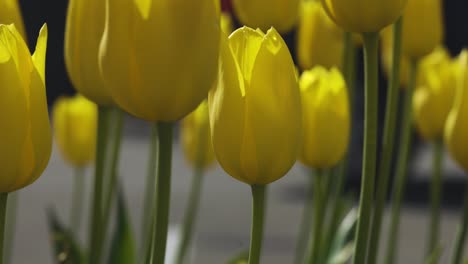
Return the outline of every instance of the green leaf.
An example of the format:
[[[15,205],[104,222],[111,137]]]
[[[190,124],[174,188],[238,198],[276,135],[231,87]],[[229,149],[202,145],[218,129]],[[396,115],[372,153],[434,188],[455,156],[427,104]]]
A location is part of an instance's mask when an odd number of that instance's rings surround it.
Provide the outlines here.
[[[121,188],[119,188],[118,196],[117,221],[113,236],[109,258],[108,264],[122,264],[135,263],[135,249],[133,236],[126,206],[123,192]]]
[[[353,243],[354,233],[358,217],[358,213],[356,208],[352,208],[347,214],[341,223],[334,237],[330,255],[328,259],[327,263],[332,264],[346,263],[353,254],[354,252],[354,241]]]
[[[62,264],[80,264],[85,263],[85,258],[81,251],[72,234],[71,231],[67,230],[60,222],[54,210],[49,208],[47,211],[47,217],[49,229],[49,233],[51,241],[53,245],[55,263]]]
[[[247,250],[245,250],[238,254],[227,262],[226,264],[247,264],[248,262],[249,255],[249,251]]]

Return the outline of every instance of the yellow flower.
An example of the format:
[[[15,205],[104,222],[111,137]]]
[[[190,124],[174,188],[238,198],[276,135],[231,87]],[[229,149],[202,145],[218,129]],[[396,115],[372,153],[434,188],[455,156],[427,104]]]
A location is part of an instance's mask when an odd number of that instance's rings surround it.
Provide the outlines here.
[[[393,26],[389,26],[382,30],[381,35],[381,40],[382,45],[381,52],[381,60],[383,71],[389,79],[392,71],[393,63]],[[409,79],[409,72],[410,62],[408,58],[403,54],[401,54],[400,59],[400,82],[401,88],[405,88],[407,86]]]
[[[298,17],[300,0],[233,0],[233,8],[241,23],[254,28],[259,28],[265,31],[272,27],[276,28],[279,32],[284,33],[290,31],[297,21]]]
[[[304,72],[301,76],[299,83],[302,101],[303,123],[303,138],[302,149],[300,155],[301,162],[310,167],[323,169],[332,167],[338,163],[344,156],[348,148],[350,129],[350,118],[348,97],[346,84],[341,73],[337,68],[333,68],[329,71],[320,66]]]
[[[341,66],[343,50],[343,31],[335,25],[333,21],[331,21],[325,12],[320,2],[312,1],[305,1],[301,3],[302,11],[298,25],[297,56],[300,67],[305,70],[313,67],[319,65],[329,68],[334,66],[339,67]]]
[[[418,59],[431,53],[433,49],[442,44],[443,38],[443,28],[441,4],[441,0],[410,0],[404,12],[403,18],[402,49],[403,54],[413,59]]]
[[[68,8],[65,36],[65,61],[70,78],[75,88],[84,96],[98,104],[104,105],[108,105],[112,103],[112,99],[110,93],[106,88],[99,71],[98,56],[99,46],[104,29],[105,15],[105,2],[102,0],[70,0]]]
[[[23,38],[25,41],[27,36],[24,27],[23,18],[22,20],[21,11],[18,2],[18,0],[4,0],[0,1],[0,24],[11,24],[13,23]]]
[[[442,48],[438,48],[433,52],[422,60],[420,64],[418,85],[413,98],[413,109],[415,121],[420,134],[427,140],[434,140],[442,136],[447,116],[453,104],[453,100],[455,92],[455,74],[454,76],[455,67],[447,51]]]
[[[383,0],[379,1],[373,0],[321,0],[325,9],[329,15],[331,19],[335,21],[338,25],[347,31],[360,33],[369,32],[377,32],[389,25],[395,22],[402,13],[405,7],[407,0]]]
[[[468,143],[468,64],[468,50],[463,50],[459,57],[459,58],[455,74],[456,74],[456,93],[453,106],[448,115],[444,133],[446,145],[451,155],[460,166],[466,171],[468,171],[468,148],[466,147]]]
[[[92,102],[80,95],[68,98],[66,97],[60,97],[55,104],[53,110],[53,122],[54,134],[57,144],[65,159],[75,166],[80,167],[85,166],[93,160],[95,155],[97,120],[97,106]]]
[[[276,30],[272,28],[265,34],[260,30],[244,27],[235,31],[228,39],[222,38],[221,47],[220,71],[218,77],[218,86],[210,92],[209,99],[211,134],[214,151],[218,161],[227,173],[239,180],[249,184],[267,184],[277,180],[287,173],[294,163],[297,157],[301,139],[301,104],[295,69],[289,50],[281,37]]]
[[[140,118],[151,121],[175,121],[190,113],[205,99],[216,78],[219,51],[220,27],[219,13],[213,0],[187,1],[162,0],[158,1],[119,1],[107,0],[106,26],[101,44],[100,59],[102,74],[115,102],[123,109]]]
[[[187,160],[197,167],[205,168],[212,164],[214,160],[209,124],[208,107],[207,101],[205,100],[199,105],[197,109],[183,119],[181,126],[182,145]]]
[[[0,193],[11,192],[24,187],[34,182],[43,172],[49,161],[51,149],[51,134],[47,108],[45,85],[45,61],[47,42],[47,26],[43,26],[38,37],[35,54],[31,56],[29,49],[14,25],[0,25],[0,85],[1,89],[0,102],[0,125],[0,137],[2,141],[0,155],[0,166],[1,170],[0,187]]]
[[[228,35],[233,31],[233,22],[230,14],[228,13],[223,12],[220,16],[220,26],[223,32]]]

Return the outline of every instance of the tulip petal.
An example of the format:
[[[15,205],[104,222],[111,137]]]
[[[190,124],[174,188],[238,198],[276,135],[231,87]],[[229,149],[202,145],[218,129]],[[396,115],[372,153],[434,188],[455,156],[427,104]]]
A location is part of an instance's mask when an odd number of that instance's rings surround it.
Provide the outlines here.
[[[36,47],[34,54],[32,55],[32,59],[35,66],[40,76],[43,83],[45,84],[45,73],[46,55],[47,45],[48,33],[48,29],[47,24],[44,24],[41,29],[37,40]]]

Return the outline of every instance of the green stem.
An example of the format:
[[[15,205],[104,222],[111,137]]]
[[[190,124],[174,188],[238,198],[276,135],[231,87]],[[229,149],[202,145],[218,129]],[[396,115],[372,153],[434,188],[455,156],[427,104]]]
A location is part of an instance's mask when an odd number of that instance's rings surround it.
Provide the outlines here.
[[[89,244],[89,260],[90,264],[99,264],[101,256],[100,244],[102,232],[101,233],[102,213],[102,195],[104,176],[106,156],[107,141],[107,137],[109,129],[109,107],[98,105],[98,120],[96,154],[94,185],[93,198],[92,198],[90,230],[89,237],[90,241]]]
[[[81,222],[81,218],[83,209],[84,185],[85,181],[84,180],[84,167],[76,167],[74,170],[73,180],[74,180],[72,196],[72,203],[70,213],[70,227],[74,232],[76,236],[78,236]]]
[[[410,63],[409,83],[405,95],[403,109],[403,120],[400,137],[400,143],[397,163],[396,168],[396,173],[394,185],[393,202],[392,207],[390,228],[389,235],[389,240],[387,250],[387,256],[385,260],[387,264],[390,264],[394,263],[396,254],[396,246],[398,238],[400,217],[400,210],[406,183],[408,162],[412,139],[411,137],[412,127],[412,102],[413,94],[416,82],[417,70],[417,61],[413,60]]]
[[[353,259],[353,263],[358,264],[363,264],[366,260],[369,237],[371,210],[374,191],[376,164],[378,116],[378,41],[379,33],[363,33],[365,65],[365,96],[364,139],[363,153],[362,176],[361,189],[357,227],[355,237],[355,253]]]
[[[262,185],[253,185],[251,186],[253,201],[252,212],[252,216],[251,237],[249,255],[248,264],[259,264],[260,262],[261,251],[263,238],[264,224],[265,204],[266,186]]]
[[[459,225],[457,233],[455,245],[454,249],[451,263],[454,264],[461,264],[462,260],[467,231],[468,223],[468,188],[465,188],[464,202],[463,207],[463,213],[460,225]]]
[[[313,213],[313,194],[314,194],[313,190],[314,184],[311,178],[307,180],[309,180],[308,188],[306,191],[306,199],[304,205],[300,227],[298,235],[298,242],[297,242],[295,258],[294,263],[297,264],[304,264],[305,252],[306,248],[309,242],[309,238],[311,230],[311,226]]]
[[[6,211],[8,197],[8,193],[1,193],[0,196],[0,264],[4,264],[4,254],[5,234],[5,226],[7,210]]]
[[[173,130],[173,123],[161,122],[157,124],[158,128],[158,154],[157,173],[156,177],[154,203],[155,207],[152,240],[153,247],[152,248],[152,253],[151,264],[160,264],[164,263],[165,257],[168,223],[170,203],[171,175],[172,152]]]
[[[441,208],[442,186],[442,174],[443,152],[443,141],[441,137],[434,142],[433,159],[433,171],[431,185],[431,217],[429,233],[429,242],[427,250],[427,257],[430,257],[434,251],[437,249],[439,241],[440,218]]]
[[[381,157],[376,195],[376,199],[374,209],[371,233],[369,245],[367,264],[375,264],[378,256],[383,213],[385,207],[385,203],[388,191],[389,179],[394,148],[395,135],[394,134],[398,109],[400,82],[400,68],[401,46],[402,24],[402,16],[395,23],[393,27],[393,62],[391,75],[388,86],[386,108],[384,124],[384,129],[382,142]]]
[[[19,191],[15,191],[17,192],[10,193],[8,199],[7,205],[7,209],[5,237],[5,248],[4,259],[5,263],[11,263],[12,255],[14,246],[14,242],[16,230],[17,206],[18,208]]]
[[[187,250],[191,242],[193,233],[193,229],[195,222],[199,206],[203,175],[203,169],[199,167],[194,169],[194,175],[190,193],[182,228],[182,232],[181,241],[178,251],[176,260],[175,264],[180,264],[184,263],[185,258]]]

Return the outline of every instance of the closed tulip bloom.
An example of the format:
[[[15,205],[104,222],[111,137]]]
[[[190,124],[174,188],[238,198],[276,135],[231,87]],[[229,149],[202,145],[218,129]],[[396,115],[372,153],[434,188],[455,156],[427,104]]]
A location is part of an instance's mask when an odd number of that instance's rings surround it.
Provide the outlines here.
[[[95,155],[96,136],[97,124],[97,106],[92,102],[80,95],[72,97],[60,97],[55,104],[53,110],[53,126],[55,139],[60,150],[65,159],[74,166],[79,167],[85,166],[93,160]]]
[[[272,27],[276,28],[280,33],[285,33],[291,30],[297,21],[298,17],[300,0],[233,0],[233,8],[241,23],[253,28],[259,28],[265,31]]]
[[[212,164],[214,160],[214,155],[212,147],[209,124],[208,107],[207,101],[205,99],[198,107],[198,108],[183,119],[181,126],[182,145],[186,159],[196,167],[205,168]]]
[[[456,75],[456,93],[453,106],[448,115],[444,133],[445,138],[445,142],[450,153],[454,160],[466,171],[468,171],[468,148],[466,147],[468,143],[468,64],[468,50],[463,50],[457,62]]]
[[[47,27],[43,26],[38,37],[35,54],[31,56],[29,49],[14,25],[0,25],[0,81],[1,93],[0,100],[1,114],[0,119],[2,146],[0,153],[0,166],[1,170],[0,189],[1,193],[13,192],[32,183],[42,174],[48,163],[51,151],[51,134],[47,108],[45,88],[45,59],[47,43]]]
[[[347,31],[360,33],[371,32],[377,32],[389,25],[395,22],[402,13],[408,0],[384,0],[380,1],[370,0],[356,0],[352,1],[348,0],[321,0],[326,11],[332,20],[333,20],[341,27]]]
[[[100,56],[101,68],[104,79],[112,94],[114,100],[120,107],[136,117],[151,121],[176,121],[193,111],[206,97],[215,80],[217,70],[220,34],[220,22],[219,13],[214,0],[187,1],[183,0],[138,1],[108,0],[107,5],[106,26],[101,45]]]
[[[26,39],[26,33],[24,27],[23,19],[22,19],[20,7],[19,8],[18,0],[4,0],[0,1],[0,24],[14,24],[17,29],[24,39]]]
[[[329,68],[334,67],[340,67],[341,65],[343,53],[343,31],[334,24],[325,12],[320,2],[312,1],[305,1],[300,5],[302,6],[300,19],[298,25],[297,56],[300,67],[305,70],[313,67],[319,65]]]
[[[112,99],[110,93],[104,85],[104,82],[99,71],[98,56],[100,41],[104,30],[105,14],[105,1],[101,0],[70,0],[68,8],[65,36],[65,63],[71,80],[76,90],[89,99],[98,104],[103,105],[108,105],[112,103]]]
[[[249,184],[267,184],[277,180],[286,174],[295,162],[297,157],[301,139],[301,130],[302,124],[300,97],[294,65],[289,50],[280,35],[272,28],[265,34],[260,30],[244,27],[235,31],[227,40],[222,37],[220,67],[218,86],[209,95],[210,120],[213,148],[218,161],[227,173],[239,180]]]
[[[443,29],[441,0],[410,0],[404,12],[403,18],[402,49],[403,54],[413,59],[418,59],[429,54],[438,46],[442,44],[444,34]]]
[[[348,148],[350,129],[350,121],[349,104],[346,84],[341,73],[337,68],[333,68],[329,71],[324,68],[319,66],[302,73],[299,83],[301,92],[303,120],[303,138],[302,149],[300,155],[301,162],[310,167],[321,169],[329,168],[335,166],[344,156]]]

